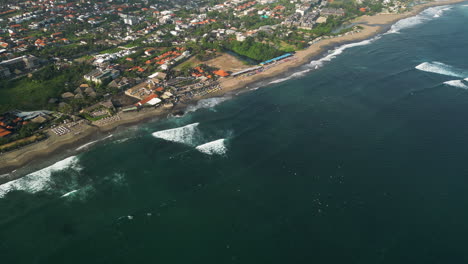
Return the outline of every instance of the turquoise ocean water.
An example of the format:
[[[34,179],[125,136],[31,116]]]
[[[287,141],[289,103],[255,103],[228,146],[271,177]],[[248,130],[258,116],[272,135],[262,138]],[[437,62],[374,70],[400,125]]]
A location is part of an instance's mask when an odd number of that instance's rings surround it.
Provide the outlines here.
[[[219,98],[202,101],[182,118],[172,118],[120,130],[111,137],[66,154],[73,155],[55,160],[23,178],[0,186],[0,259],[2,263],[343,263],[468,263],[467,247],[468,243],[468,81],[468,6],[461,4],[456,6],[431,8],[420,15],[397,23],[388,33],[371,40],[338,48],[324,58],[300,69],[288,80],[282,79],[227,100]]]

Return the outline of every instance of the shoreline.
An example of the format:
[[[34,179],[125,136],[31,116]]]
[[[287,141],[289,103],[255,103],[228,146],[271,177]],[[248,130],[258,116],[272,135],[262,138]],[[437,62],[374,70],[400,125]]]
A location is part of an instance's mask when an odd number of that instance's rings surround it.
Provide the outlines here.
[[[362,16],[351,21],[364,28],[360,32],[321,40],[305,49],[296,52],[295,59],[284,62],[268,69],[261,73],[250,76],[232,77],[220,80],[221,90],[204,96],[194,98],[189,103],[181,103],[170,109],[160,107],[156,109],[145,109],[139,112],[119,113],[120,120],[109,124],[100,126],[86,125],[80,135],[67,134],[61,137],[53,136],[43,141],[9,152],[0,155],[0,185],[23,176],[15,172],[29,166],[33,168],[50,160],[50,156],[58,157],[82,152],[83,151],[75,149],[95,140],[99,141],[118,129],[157,119],[165,118],[172,113],[185,109],[190,105],[195,104],[202,99],[232,95],[236,92],[243,92],[251,90],[252,86],[257,84],[261,86],[268,85],[271,81],[290,77],[292,73],[313,61],[323,58],[330,52],[341,46],[368,40],[388,31],[397,21],[418,15],[426,9],[431,7],[449,5],[465,2],[467,0],[450,0],[445,1],[430,2],[414,6],[411,11],[400,14],[379,14],[372,16]],[[303,70],[314,71],[313,67]]]

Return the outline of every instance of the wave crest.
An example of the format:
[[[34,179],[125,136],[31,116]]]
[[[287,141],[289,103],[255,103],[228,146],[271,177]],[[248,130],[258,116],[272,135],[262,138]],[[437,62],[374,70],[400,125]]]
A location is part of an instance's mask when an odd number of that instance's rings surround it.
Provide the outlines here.
[[[197,128],[199,124],[200,123],[194,123],[182,127],[170,129],[159,131],[152,133],[152,136],[158,138],[163,139],[168,141],[180,143],[188,145],[192,145],[196,137],[197,132]]]
[[[307,73],[311,71],[311,69],[307,69],[302,71],[296,72],[287,77],[275,80],[272,81],[267,84],[275,84],[279,83],[295,78],[303,76]]]
[[[440,74],[449,76],[458,77],[462,78],[467,76],[468,72],[443,63],[434,61],[435,62],[425,62],[418,65],[415,68],[422,71]]]
[[[415,16],[404,19],[401,20],[392,25],[390,29],[387,33],[387,34],[391,34],[398,33],[403,29],[405,29],[410,28],[423,23],[432,19],[441,17],[444,13],[453,8],[450,6],[445,6],[447,5],[443,6],[432,7],[425,10],[419,14]]]
[[[444,84],[455,87],[464,89],[468,89],[468,85],[467,85],[462,81],[464,80],[450,80],[452,81],[448,81],[444,82]]]
[[[207,108],[212,108],[221,103],[229,99],[228,97],[212,97],[214,98],[210,98],[199,100],[196,105],[191,105],[187,107],[186,112],[194,112],[200,109]]]
[[[329,52],[329,54],[322,58],[318,60],[311,61],[308,66],[315,68],[322,67],[325,62],[329,62],[336,58],[337,56],[341,54],[347,49],[355,47],[368,45],[375,41],[376,40],[380,39],[381,36],[376,36],[376,37],[366,40],[361,41],[359,42],[342,45],[343,46],[338,47],[332,51]]]
[[[62,171],[66,169],[71,169],[79,171],[82,169],[78,164],[79,160],[77,156],[72,156],[67,158],[41,170],[34,172],[16,180],[8,182],[0,186],[0,198],[2,198],[8,193],[12,191],[18,190],[25,191],[31,193],[35,193],[40,191],[44,191],[50,189],[52,182],[51,175],[55,172]]]
[[[205,154],[212,155],[216,154],[217,155],[223,155],[227,152],[227,148],[225,144],[225,139],[220,139],[213,141],[197,146],[196,149],[201,152]]]

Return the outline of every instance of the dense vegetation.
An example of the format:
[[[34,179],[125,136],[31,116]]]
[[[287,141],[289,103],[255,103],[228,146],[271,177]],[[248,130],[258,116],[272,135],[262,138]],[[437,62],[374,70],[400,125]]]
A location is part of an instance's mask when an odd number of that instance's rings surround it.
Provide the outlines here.
[[[7,143],[33,136],[33,135],[37,133],[37,129],[42,125],[35,123],[29,123],[27,124],[22,126],[17,133],[10,137],[6,138],[0,138],[0,146]],[[15,145],[11,146],[14,147],[18,147]]]
[[[362,13],[358,8],[363,7],[367,8],[368,13],[366,14],[374,14],[382,11],[383,7],[382,1],[370,0],[366,0],[359,4],[354,1],[335,1],[330,4],[330,7],[337,8],[341,8],[345,9],[347,18],[348,17],[355,17],[363,14]]]
[[[250,58],[258,62],[264,61],[281,55],[285,53],[269,45],[257,42],[252,38],[248,38],[242,42],[236,41],[232,41],[226,44],[226,48],[246,57]]]
[[[83,75],[92,69],[91,65],[79,64],[58,70],[54,65],[50,65],[36,72],[30,77],[24,77],[13,80],[0,81],[0,113],[15,109],[29,110],[46,109],[50,109],[50,105],[48,105],[48,99],[61,96],[59,95],[68,90],[73,90],[80,83]]]

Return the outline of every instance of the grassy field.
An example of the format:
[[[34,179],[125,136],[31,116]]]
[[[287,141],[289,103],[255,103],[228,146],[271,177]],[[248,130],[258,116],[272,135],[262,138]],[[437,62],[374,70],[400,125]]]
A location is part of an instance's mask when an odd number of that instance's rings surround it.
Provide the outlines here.
[[[50,109],[48,102],[49,98],[56,98],[60,97],[61,93],[65,92],[68,84],[68,90],[74,90],[81,81],[83,74],[90,70],[89,66],[83,65],[78,66],[72,66],[66,69],[58,71],[52,68],[54,67],[47,67],[33,74],[33,78],[23,77],[15,80],[1,81],[0,84],[0,113],[15,109],[27,110]]]
[[[1,145],[0,146],[0,151],[2,151],[8,149],[9,149],[18,145],[26,145],[36,141],[38,138],[39,140],[39,136],[33,135],[33,136],[15,141],[7,144]]]
[[[104,50],[98,53],[103,54],[115,53],[120,51],[124,49],[116,47],[114,48],[112,48]]]
[[[292,52],[298,49],[297,48],[297,47],[291,44],[285,43],[287,42],[282,41],[279,50],[286,52]]]

